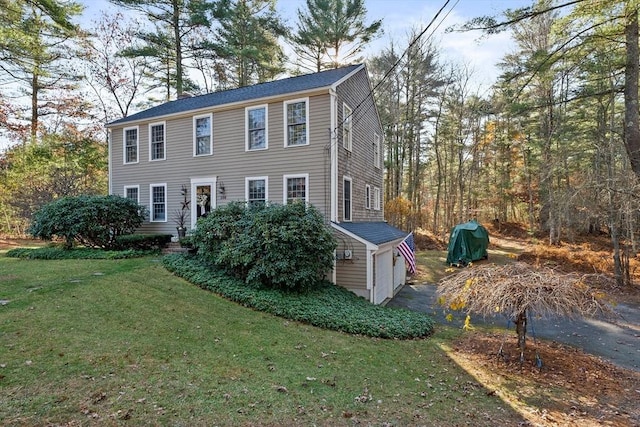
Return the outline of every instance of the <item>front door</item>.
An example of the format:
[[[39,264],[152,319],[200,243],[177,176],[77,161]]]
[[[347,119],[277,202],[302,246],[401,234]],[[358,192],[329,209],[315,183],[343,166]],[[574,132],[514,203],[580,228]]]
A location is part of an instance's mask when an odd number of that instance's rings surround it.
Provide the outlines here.
[[[206,216],[210,211],[216,207],[216,177],[211,178],[203,178],[191,179],[191,220],[192,228],[194,228],[199,218]]]

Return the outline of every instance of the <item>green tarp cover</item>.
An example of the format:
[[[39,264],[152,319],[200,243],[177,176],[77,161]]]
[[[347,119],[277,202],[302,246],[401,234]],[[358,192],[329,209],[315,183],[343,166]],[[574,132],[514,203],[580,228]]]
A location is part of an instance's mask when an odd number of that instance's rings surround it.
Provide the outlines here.
[[[489,238],[487,230],[474,219],[466,223],[459,224],[452,228],[449,240],[447,260],[447,264],[464,265],[477,260],[488,258],[487,250],[489,242]]]

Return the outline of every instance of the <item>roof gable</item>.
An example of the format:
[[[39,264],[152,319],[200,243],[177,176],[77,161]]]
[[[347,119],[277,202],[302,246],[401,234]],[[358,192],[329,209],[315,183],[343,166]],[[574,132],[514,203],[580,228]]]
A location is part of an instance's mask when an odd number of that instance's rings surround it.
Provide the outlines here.
[[[291,93],[299,92],[328,87],[338,83],[349,74],[364,66],[358,65],[351,66],[309,74],[233,89],[211,93],[194,97],[179,99],[162,104],[112,122],[106,126],[111,126],[141,120],[151,119],[211,107],[259,99]]]

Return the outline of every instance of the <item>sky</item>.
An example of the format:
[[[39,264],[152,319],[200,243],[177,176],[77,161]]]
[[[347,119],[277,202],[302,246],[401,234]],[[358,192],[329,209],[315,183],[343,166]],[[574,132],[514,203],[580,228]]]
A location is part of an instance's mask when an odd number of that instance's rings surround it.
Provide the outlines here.
[[[425,35],[430,38],[439,51],[441,61],[465,66],[473,72],[471,81],[480,96],[487,93],[491,85],[500,74],[496,65],[506,53],[515,49],[508,32],[485,37],[479,32],[444,32],[447,28],[467,21],[474,17],[486,15],[498,15],[507,8],[516,8],[530,5],[534,0],[449,0],[447,6]],[[375,20],[382,19],[383,34],[371,43],[364,52],[365,57],[371,57],[380,52],[393,41],[398,48],[405,48],[409,42],[409,33],[414,29],[421,31],[434,17],[447,0],[364,0],[367,11],[367,25]],[[84,28],[91,28],[91,23],[98,20],[102,12],[110,14],[119,9],[107,0],[76,0],[85,6],[84,12],[77,22]],[[294,27],[297,20],[297,10],[305,7],[306,0],[277,0],[278,10],[289,26]],[[9,141],[0,135],[0,151],[8,147]]]
[[[509,35],[505,33],[484,37],[478,32],[454,33],[445,33],[445,29],[451,26],[463,23],[474,17],[485,15],[498,15],[507,8],[516,8],[531,5],[534,0],[451,0],[433,26],[435,33],[430,30],[425,34],[430,35],[436,46],[440,47],[442,60],[467,65],[475,74],[473,80],[479,88],[486,91],[500,74],[495,65],[507,53],[514,48]],[[422,30],[433,18],[441,7],[445,4],[447,0],[364,0],[367,11],[367,23],[381,19],[384,34],[373,42],[365,51],[365,56],[371,56],[379,52],[393,41],[399,48],[408,45],[408,34],[412,28]],[[86,6],[82,19],[83,24],[97,19],[102,11],[115,11],[115,7],[106,0],[79,0]],[[290,26],[294,27],[297,19],[296,10],[305,7],[305,0],[277,0],[277,9]]]

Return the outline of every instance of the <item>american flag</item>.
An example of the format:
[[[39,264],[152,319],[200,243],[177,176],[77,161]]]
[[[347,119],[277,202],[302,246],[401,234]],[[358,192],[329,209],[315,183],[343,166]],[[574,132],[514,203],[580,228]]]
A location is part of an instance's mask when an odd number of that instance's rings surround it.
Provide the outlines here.
[[[413,235],[411,232],[398,246],[397,248],[400,254],[404,257],[407,264],[408,264],[409,270],[411,274],[415,273],[416,269],[415,250],[415,245]]]

